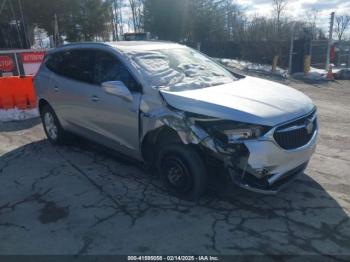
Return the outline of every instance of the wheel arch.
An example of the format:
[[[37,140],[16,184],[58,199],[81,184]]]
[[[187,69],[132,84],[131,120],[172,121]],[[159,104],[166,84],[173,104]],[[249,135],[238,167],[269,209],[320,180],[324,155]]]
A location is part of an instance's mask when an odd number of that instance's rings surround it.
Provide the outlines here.
[[[43,106],[48,106],[52,107],[51,106],[47,100],[43,98],[41,98],[40,100],[39,98],[38,107],[39,112],[41,115],[42,109],[45,107]]]
[[[159,147],[162,143],[179,143],[183,144],[183,143],[177,132],[175,130],[168,126],[163,126],[159,128],[151,131],[147,133],[142,141],[141,146],[141,153],[143,158],[145,162],[151,165],[155,163],[154,162],[156,158],[156,153]]]

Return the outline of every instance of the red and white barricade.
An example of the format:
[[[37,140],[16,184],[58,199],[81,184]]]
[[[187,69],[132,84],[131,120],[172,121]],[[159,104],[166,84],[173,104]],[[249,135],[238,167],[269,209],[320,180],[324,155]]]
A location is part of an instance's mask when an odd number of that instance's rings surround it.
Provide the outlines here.
[[[5,51],[0,51],[0,121],[3,114],[12,110],[20,111],[27,110],[33,110],[36,106],[36,97],[34,91],[32,79],[39,69],[44,57],[46,50],[7,50]]]

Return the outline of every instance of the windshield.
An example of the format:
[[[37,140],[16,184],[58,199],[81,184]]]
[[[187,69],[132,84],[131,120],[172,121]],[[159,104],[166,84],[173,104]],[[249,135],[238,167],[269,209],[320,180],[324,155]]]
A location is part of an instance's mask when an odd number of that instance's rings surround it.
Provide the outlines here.
[[[177,91],[201,88],[225,84],[230,83],[236,80],[229,72],[205,56],[189,48],[180,48],[176,49],[170,49],[146,51],[136,51],[128,52],[127,54],[140,70],[145,80],[152,87],[161,88],[165,88],[171,91]]]

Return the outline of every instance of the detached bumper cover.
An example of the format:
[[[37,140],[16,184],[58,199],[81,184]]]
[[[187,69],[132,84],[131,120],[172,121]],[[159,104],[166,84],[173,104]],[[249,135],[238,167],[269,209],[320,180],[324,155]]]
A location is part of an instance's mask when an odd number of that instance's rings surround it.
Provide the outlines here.
[[[247,141],[244,143],[249,151],[249,156],[246,165],[240,167],[240,173],[235,170],[229,170],[230,175],[234,183],[238,184],[239,186],[252,191],[268,194],[276,194],[280,189],[304,172],[311,157],[315,151],[317,141],[318,131],[316,130],[310,141],[302,147],[292,150],[288,150],[282,149],[273,139],[265,140]]]

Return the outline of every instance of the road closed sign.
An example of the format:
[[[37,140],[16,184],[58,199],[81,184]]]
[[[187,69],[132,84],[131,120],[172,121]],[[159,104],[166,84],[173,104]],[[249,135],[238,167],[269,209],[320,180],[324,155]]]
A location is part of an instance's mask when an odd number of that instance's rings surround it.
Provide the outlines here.
[[[39,68],[43,60],[45,53],[43,52],[26,52],[20,54],[21,60],[25,74],[26,75],[35,75]]]
[[[5,72],[9,72],[13,71],[13,70],[15,66],[13,59],[10,56],[0,55],[0,71]]]
[[[0,77],[20,76],[24,76],[35,75],[39,69],[44,57],[47,50],[43,49],[38,50],[30,49],[25,50],[8,50],[4,51],[0,50]]]
[[[20,54],[21,56],[22,63],[41,63],[44,57],[45,52],[32,52],[28,53],[22,53]]]

